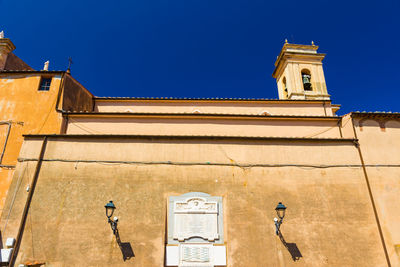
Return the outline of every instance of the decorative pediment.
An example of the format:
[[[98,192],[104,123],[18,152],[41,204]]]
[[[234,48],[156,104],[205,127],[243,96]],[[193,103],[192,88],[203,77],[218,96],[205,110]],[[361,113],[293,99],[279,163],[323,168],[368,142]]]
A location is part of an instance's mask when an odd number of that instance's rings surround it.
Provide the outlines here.
[[[178,202],[178,201],[174,203],[174,213],[218,213],[218,203],[214,201],[210,202],[207,202],[205,198],[197,197],[191,197],[193,198],[189,198],[184,201]]]

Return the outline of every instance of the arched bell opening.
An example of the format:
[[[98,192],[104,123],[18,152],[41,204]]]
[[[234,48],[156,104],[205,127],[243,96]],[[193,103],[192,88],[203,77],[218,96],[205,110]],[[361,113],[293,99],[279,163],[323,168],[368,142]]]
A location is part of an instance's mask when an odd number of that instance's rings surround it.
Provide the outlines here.
[[[282,81],[284,90],[283,91],[283,95],[286,100],[288,97],[288,91],[287,86],[286,77],[283,77]]]
[[[311,77],[312,79],[310,71],[307,69],[303,69],[301,72],[302,79],[303,85],[303,86],[304,91],[312,91],[313,89],[312,90]]]

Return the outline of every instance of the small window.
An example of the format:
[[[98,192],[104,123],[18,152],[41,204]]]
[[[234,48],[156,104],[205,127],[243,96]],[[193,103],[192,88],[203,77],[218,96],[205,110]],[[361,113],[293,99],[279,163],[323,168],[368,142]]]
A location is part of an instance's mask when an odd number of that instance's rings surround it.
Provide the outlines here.
[[[52,78],[43,78],[42,76],[40,83],[39,89],[37,90],[42,91],[49,91],[51,83]]]

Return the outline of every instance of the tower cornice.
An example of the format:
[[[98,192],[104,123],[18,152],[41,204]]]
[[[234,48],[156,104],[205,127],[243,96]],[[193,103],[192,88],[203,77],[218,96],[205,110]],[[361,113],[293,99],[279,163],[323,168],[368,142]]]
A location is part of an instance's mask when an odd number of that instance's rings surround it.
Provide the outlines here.
[[[314,53],[316,54],[297,52],[283,52],[283,54],[281,50],[281,54],[278,57],[275,63],[275,68],[272,75],[273,79],[278,77],[286,62],[293,60],[299,61],[304,60],[308,62],[313,61],[320,62],[320,64],[325,57],[327,55],[323,53]]]

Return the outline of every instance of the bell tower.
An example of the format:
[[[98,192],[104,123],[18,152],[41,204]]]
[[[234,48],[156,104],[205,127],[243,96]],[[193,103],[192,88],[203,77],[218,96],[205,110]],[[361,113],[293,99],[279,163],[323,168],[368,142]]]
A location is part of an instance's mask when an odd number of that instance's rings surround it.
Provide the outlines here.
[[[318,46],[314,45],[314,42],[310,45],[289,44],[285,39],[285,43],[275,63],[275,69],[272,75],[276,80],[279,94],[279,99],[300,100],[330,100],[330,96],[327,91],[325,79],[322,64],[325,54],[317,53]]]

